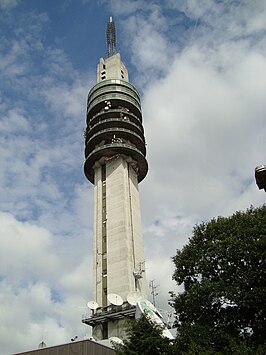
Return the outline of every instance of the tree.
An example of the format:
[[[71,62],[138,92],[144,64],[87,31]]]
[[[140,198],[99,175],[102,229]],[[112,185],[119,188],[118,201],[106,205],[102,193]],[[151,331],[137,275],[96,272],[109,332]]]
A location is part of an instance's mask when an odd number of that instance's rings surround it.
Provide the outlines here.
[[[169,355],[174,354],[172,345],[169,339],[162,336],[162,328],[156,324],[148,321],[144,316],[139,319],[128,322],[127,335],[127,339],[123,341],[125,345],[115,345],[116,353],[120,355],[140,355]]]
[[[252,207],[245,212],[237,212],[229,218],[218,217],[207,223],[202,223],[194,227],[193,235],[188,244],[172,258],[176,267],[173,278],[179,285],[183,285],[185,291],[177,295],[171,293],[171,303],[175,309],[177,316],[176,324],[178,333],[176,341],[177,350],[181,354],[189,353],[206,354],[227,354],[231,353],[247,354],[262,353],[265,345],[264,341],[266,332],[266,313],[265,309],[266,291],[265,283],[266,277],[266,248],[266,205],[258,208]]]

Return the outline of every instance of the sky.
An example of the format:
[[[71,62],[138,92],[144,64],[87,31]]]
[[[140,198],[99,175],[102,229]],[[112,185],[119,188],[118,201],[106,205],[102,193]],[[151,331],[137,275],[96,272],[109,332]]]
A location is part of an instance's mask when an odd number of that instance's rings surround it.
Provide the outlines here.
[[[117,30],[117,48],[129,71],[130,80],[141,94],[143,119],[147,143],[149,174],[139,186],[148,283],[152,280],[157,287],[156,307],[168,310],[168,291],[183,292],[172,280],[174,266],[171,257],[187,243],[195,225],[218,216],[227,216],[238,210],[246,210],[250,205],[259,206],[265,203],[265,193],[257,188],[254,178],[254,170],[257,165],[265,164],[266,70],[266,2],[258,0],[60,0],[0,0],[0,298],[0,355],[35,349],[42,340],[50,346],[67,342],[76,335],[81,340],[91,335],[91,328],[81,323],[82,315],[88,313],[87,302],[91,300],[93,212],[93,187],[86,179],[83,173],[86,96],[96,81],[96,67],[100,57],[106,57],[105,28],[109,16],[113,16]]]

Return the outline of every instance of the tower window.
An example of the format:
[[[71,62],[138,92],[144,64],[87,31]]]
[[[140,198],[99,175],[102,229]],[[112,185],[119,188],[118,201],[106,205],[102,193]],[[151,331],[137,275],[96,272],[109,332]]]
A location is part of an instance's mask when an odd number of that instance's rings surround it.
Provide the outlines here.
[[[101,73],[101,78],[103,81],[106,77],[106,73],[107,72],[103,71]]]
[[[106,165],[102,165],[102,181],[105,181],[106,179]]]

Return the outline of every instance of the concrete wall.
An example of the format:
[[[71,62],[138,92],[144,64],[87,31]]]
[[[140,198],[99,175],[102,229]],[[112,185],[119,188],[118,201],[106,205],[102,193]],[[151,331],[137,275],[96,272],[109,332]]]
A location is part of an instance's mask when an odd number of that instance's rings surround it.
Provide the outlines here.
[[[94,202],[94,227],[93,250],[93,300],[97,302],[101,307],[102,305],[102,245],[102,188],[101,169],[101,165],[99,164],[95,167],[95,171]]]
[[[107,293],[115,293],[122,297],[125,302],[130,291],[140,291],[145,299],[147,297],[145,267],[140,208],[137,175],[127,157],[118,156],[106,161],[106,222],[102,219],[103,197],[102,167],[99,163],[95,168],[94,207],[94,238],[93,251],[94,257],[93,266],[94,300],[102,307],[106,305],[102,303],[104,298],[103,291],[103,259],[107,258]],[[102,236],[104,222],[106,225],[107,254],[104,254]],[[141,273],[142,277],[136,282],[133,272],[145,270]]]
[[[120,79],[124,80],[129,81],[127,68],[125,66],[121,60],[120,54],[118,53],[106,59],[100,58],[100,62],[97,66],[97,83],[103,80],[114,79]]]
[[[139,198],[137,175],[124,157],[120,156],[106,163],[106,191],[107,213],[107,251],[108,277],[107,281],[108,285],[108,293],[114,293],[120,295],[125,302],[129,292],[137,290],[133,271],[138,267],[138,263],[142,261],[144,269],[144,261]],[[146,297],[146,289],[142,286],[145,277],[143,277],[140,283],[142,287],[138,290]],[[146,276],[144,272],[142,276]]]

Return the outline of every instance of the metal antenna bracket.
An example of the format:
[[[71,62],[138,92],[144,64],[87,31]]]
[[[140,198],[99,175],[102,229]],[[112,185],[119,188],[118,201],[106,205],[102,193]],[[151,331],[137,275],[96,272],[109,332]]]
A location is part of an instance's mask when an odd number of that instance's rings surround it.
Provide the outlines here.
[[[110,17],[110,19],[108,23],[107,24],[106,33],[107,47],[108,57],[110,57],[116,54],[116,35],[115,24],[112,19],[112,17]]]

